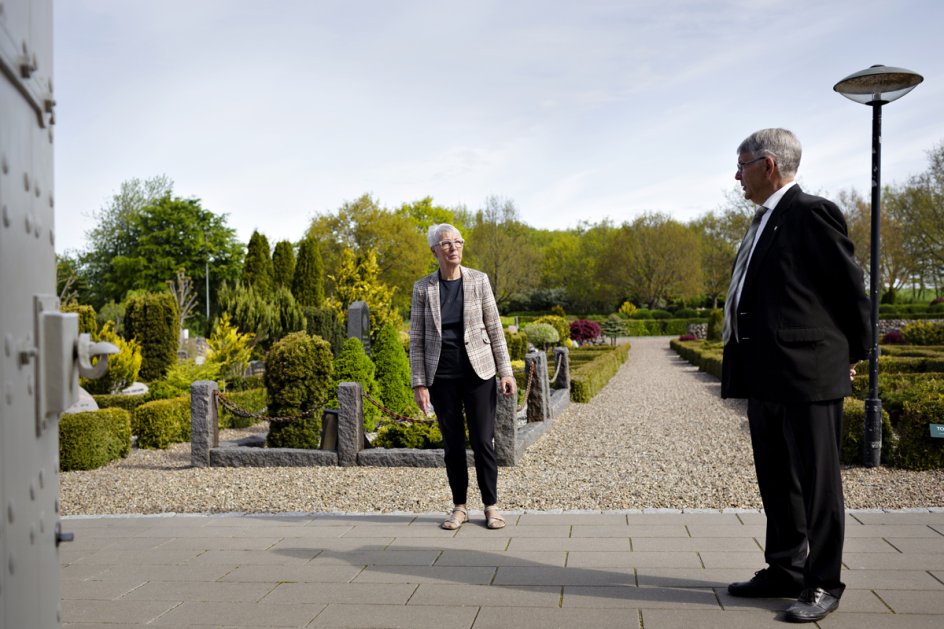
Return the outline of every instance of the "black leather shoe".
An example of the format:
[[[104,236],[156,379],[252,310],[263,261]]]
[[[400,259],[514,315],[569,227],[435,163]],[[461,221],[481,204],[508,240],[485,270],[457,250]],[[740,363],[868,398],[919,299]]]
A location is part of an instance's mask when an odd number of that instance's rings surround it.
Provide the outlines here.
[[[798,601],[785,610],[785,619],[791,622],[814,622],[822,619],[837,608],[839,604],[839,599],[819,587],[814,589],[805,589],[800,595]]]
[[[728,591],[732,596],[752,598],[790,598],[797,597],[801,591],[801,586],[781,578],[773,578],[769,569],[765,569],[757,572],[749,581],[736,582],[728,585]]]

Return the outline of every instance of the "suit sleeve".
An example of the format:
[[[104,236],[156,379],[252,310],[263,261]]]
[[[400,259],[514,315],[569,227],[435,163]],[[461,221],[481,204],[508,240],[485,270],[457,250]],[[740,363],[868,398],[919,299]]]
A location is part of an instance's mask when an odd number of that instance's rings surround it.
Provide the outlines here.
[[[864,274],[854,257],[854,245],[847,235],[847,227],[841,212],[833,203],[825,201],[812,209],[810,230],[812,246],[810,254],[815,259],[819,259],[820,277],[824,285],[820,294],[829,301],[829,310],[834,313],[838,325],[848,340],[849,348],[849,362],[854,363],[867,357],[871,346],[870,301],[865,291]]]

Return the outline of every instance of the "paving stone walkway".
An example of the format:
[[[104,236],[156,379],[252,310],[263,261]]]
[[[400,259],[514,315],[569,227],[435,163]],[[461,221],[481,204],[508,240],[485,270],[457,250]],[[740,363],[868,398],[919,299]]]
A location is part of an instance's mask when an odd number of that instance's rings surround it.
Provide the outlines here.
[[[480,510],[458,532],[439,529],[440,513],[314,513],[122,516],[80,516],[64,518],[63,530],[75,532],[75,542],[61,546],[63,623],[69,628],[192,627],[239,627],[533,629],[564,627],[657,629],[670,628],[757,628],[781,626],[786,599],[742,600],[727,595],[727,583],[749,577],[763,565],[764,514],[752,509],[506,511],[507,528],[497,531],[485,530]],[[848,512],[844,579],[848,587],[838,610],[818,626],[863,629],[938,628],[944,626],[944,507],[903,510],[854,510]],[[686,368],[689,379],[702,377]]]

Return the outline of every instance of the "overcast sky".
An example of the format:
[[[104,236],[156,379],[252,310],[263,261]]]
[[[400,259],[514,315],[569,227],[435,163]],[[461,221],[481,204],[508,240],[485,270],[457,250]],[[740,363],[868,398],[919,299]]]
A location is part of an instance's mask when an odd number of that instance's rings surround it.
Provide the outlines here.
[[[93,216],[128,179],[168,175],[178,196],[199,198],[206,210],[225,215],[244,243],[256,228],[271,241],[298,240],[314,216],[331,212],[367,192],[389,209],[430,195],[438,205],[479,209],[492,194],[513,201],[526,224],[558,230],[608,218],[620,223],[647,211],[663,211],[684,222],[722,205],[733,186],[737,144],[755,129],[779,125],[794,130],[805,147],[799,180],[806,189],[834,196],[850,187],[869,197],[872,111],[833,92],[835,82],[875,63],[903,67],[924,75],[925,83],[883,110],[883,183],[902,183],[927,167],[927,151],[944,140],[944,2],[929,0],[303,0],[58,0],[55,4],[56,191],[57,251],[82,249]]]

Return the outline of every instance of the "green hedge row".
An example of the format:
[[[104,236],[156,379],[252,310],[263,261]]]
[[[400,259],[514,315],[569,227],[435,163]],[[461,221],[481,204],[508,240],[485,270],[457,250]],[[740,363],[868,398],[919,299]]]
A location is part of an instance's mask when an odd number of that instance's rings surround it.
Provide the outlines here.
[[[88,470],[100,467],[114,460],[128,456],[131,448],[131,414],[126,410],[119,408],[108,408],[92,411],[62,415],[59,424],[59,447],[60,467],[61,471]]]
[[[631,347],[629,343],[612,346],[602,346],[574,349],[569,352],[571,375],[571,386],[570,393],[572,401],[585,403],[591,399],[601,390],[618,371],[621,364],[625,362]]]
[[[98,405],[99,409],[110,408],[120,408],[132,412],[139,406],[147,401],[146,395],[101,394],[93,394],[92,396]]]
[[[944,468],[944,440],[931,438],[929,425],[944,422],[944,360],[933,356],[904,356],[913,351],[897,345],[890,355],[879,358],[879,397],[882,402],[882,463],[895,467],[915,470]],[[853,396],[844,401],[842,456],[843,463],[852,465],[861,464],[864,417],[864,400],[868,394],[868,361],[856,365],[858,374],[852,382]],[[704,371],[720,377],[722,345],[716,342],[672,340],[670,344],[680,356]]]
[[[623,323],[626,336],[663,336],[667,335],[676,336],[687,334],[690,325],[702,323],[707,323],[707,318],[684,318],[680,319],[627,319]]]

